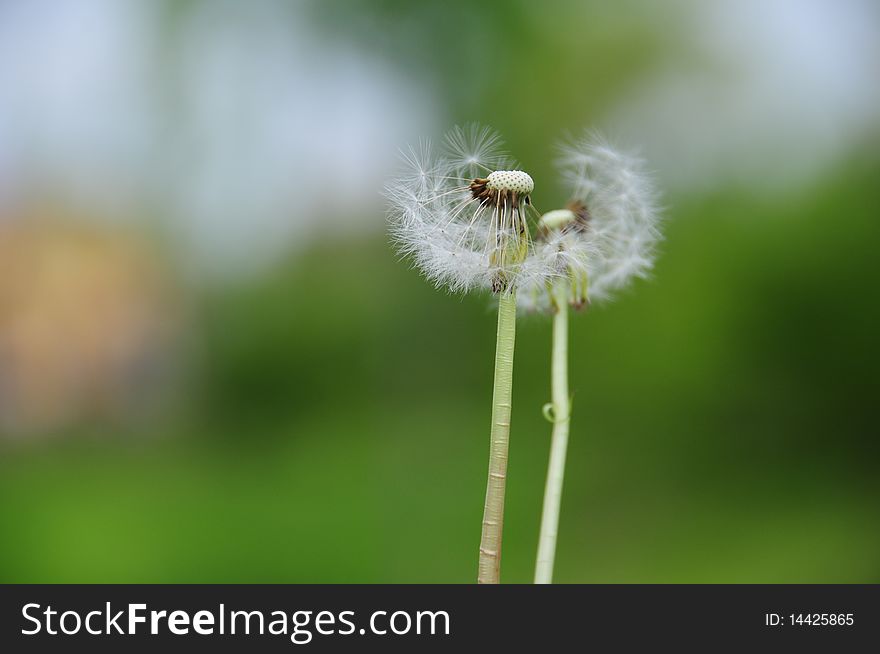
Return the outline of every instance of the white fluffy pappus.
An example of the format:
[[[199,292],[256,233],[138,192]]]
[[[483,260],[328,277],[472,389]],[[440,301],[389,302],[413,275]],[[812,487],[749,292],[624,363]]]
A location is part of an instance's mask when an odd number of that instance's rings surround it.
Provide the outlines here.
[[[447,134],[441,147],[435,149],[428,141],[402,153],[403,171],[386,186],[385,194],[389,201],[388,216],[392,237],[400,253],[410,259],[430,281],[453,292],[488,290],[498,293],[525,287],[539,287],[566,271],[566,262],[574,256],[553,242],[534,244],[530,232],[540,215],[530,203],[534,182],[504,151],[501,137],[489,128],[471,125],[464,128],[456,127]]]
[[[570,201],[565,209],[548,212],[540,220],[537,239],[574,252],[567,262],[571,284],[569,300],[573,306],[581,307],[588,301],[601,301],[609,299],[615,291],[623,288],[634,278],[645,277],[653,267],[656,245],[660,239],[658,193],[640,158],[620,152],[594,131],[586,131],[582,136],[562,143],[557,163],[562,180],[570,189]],[[552,307],[545,285],[530,285],[522,288],[520,306],[527,310],[543,310]],[[536,247],[536,253],[546,252],[546,248]]]

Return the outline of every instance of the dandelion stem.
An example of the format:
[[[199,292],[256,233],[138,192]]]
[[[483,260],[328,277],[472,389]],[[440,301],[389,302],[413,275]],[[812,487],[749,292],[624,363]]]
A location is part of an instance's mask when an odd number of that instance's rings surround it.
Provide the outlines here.
[[[552,369],[552,390],[553,424],[548,472],[546,482],[535,576],[535,584],[548,584],[552,582],[562,492],[570,421],[570,403],[568,385],[568,325],[566,288],[564,283],[557,283],[553,289],[553,299],[555,310],[553,322]]]
[[[516,319],[516,302],[515,291],[500,293],[494,377],[492,420],[490,439],[489,471],[479,556],[478,583],[500,583],[500,565],[504,504],[507,468],[514,350]]]

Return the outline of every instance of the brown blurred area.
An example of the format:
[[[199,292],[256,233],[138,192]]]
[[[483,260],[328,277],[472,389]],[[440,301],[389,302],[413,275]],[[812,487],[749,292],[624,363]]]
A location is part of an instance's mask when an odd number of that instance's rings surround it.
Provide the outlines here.
[[[0,223],[0,434],[19,435],[35,432],[50,433],[55,427],[97,419],[125,419],[145,409],[160,397],[160,380],[170,369],[181,327],[181,300],[160,255],[143,236],[128,229],[88,224],[67,213],[51,208],[40,208],[26,215],[7,217]]]

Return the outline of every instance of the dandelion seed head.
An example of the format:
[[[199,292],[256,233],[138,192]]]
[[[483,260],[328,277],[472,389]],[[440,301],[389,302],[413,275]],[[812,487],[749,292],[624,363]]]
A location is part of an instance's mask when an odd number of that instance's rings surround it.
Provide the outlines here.
[[[400,253],[411,260],[429,280],[454,292],[483,289],[504,293],[525,284],[541,284],[559,271],[552,260],[536,258],[530,227],[537,217],[530,195],[534,189],[533,177],[520,169],[504,150],[501,138],[489,128],[471,125],[448,132],[439,150],[426,143],[401,152],[402,172],[384,189],[390,205],[388,214],[391,233]]]
[[[600,301],[610,299],[616,291],[626,287],[633,279],[647,276],[653,267],[656,245],[660,239],[658,197],[657,191],[640,158],[619,151],[600,135],[594,132],[585,132],[582,136],[562,143],[557,163],[561,179],[569,189],[571,199],[567,208],[550,211],[542,216],[536,238],[548,246],[536,249],[536,253],[564,262],[570,286],[569,301],[574,306],[583,306],[588,301]],[[525,300],[521,305],[528,309],[550,309],[551,303],[545,286],[525,289],[521,295]],[[551,244],[567,253],[564,257],[547,249]]]

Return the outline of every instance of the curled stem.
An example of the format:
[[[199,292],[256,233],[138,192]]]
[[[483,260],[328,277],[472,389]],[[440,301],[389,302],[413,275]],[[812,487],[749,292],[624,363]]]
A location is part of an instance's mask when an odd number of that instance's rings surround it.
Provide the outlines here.
[[[515,336],[516,306],[515,290],[499,294],[499,306],[493,394],[492,421],[490,439],[489,471],[479,554],[478,583],[500,583],[500,564],[505,493],[507,468]]]
[[[544,415],[553,423],[550,454],[541,522],[535,577],[535,584],[548,584],[552,582],[568,439],[570,422],[570,401],[568,387],[568,337],[567,294],[564,284],[556,284],[553,289],[553,299],[556,311],[553,320],[552,373],[552,404],[544,409]]]

